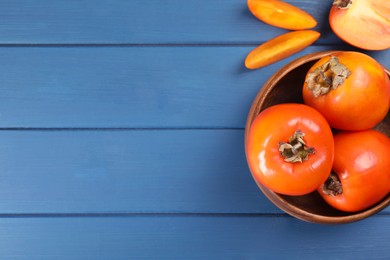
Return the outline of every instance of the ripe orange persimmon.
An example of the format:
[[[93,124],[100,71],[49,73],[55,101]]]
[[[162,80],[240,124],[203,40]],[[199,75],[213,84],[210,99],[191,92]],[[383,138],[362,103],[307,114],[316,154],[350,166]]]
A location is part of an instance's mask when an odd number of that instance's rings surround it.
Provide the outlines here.
[[[252,14],[260,20],[270,25],[286,29],[294,30],[298,30],[309,29],[315,27],[317,23],[315,19],[311,15],[304,11],[292,5],[282,1],[274,0],[248,0],[247,3],[248,7]]]
[[[334,143],[331,129],[323,116],[316,110],[308,106],[301,104],[290,103],[271,106],[261,112],[252,123],[248,133],[246,145],[246,154],[249,167],[256,182],[260,183],[277,193],[288,195],[304,195],[316,190],[327,178],[331,170],[333,161]]]
[[[327,203],[336,208],[343,211],[352,212],[363,210],[377,203],[387,195],[390,191],[390,138],[380,132],[373,130],[364,130],[366,131],[346,132],[341,132],[335,135],[334,140],[335,146],[333,172],[325,183],[319,187],[318,191]]]
[[[328,121],[331,127],[342,130],[364,130],[372,128],[382,120],[386,115],[389,109],[390,101],[390,83],[389,78],[385,70],[376,60],[365,54],[357,52],[335,52],[334,54],[323,57],[310,68],[307,74],[303,88],[303,97],[305,104],[311,106],[319,111]]]

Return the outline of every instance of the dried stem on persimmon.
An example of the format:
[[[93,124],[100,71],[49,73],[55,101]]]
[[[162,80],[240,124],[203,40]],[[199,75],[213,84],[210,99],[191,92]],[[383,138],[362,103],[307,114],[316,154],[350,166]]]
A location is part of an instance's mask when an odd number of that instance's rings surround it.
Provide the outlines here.
[[[345,9],[349,8],[352,3],[352,0],[335,0],[333,3],[333,5],[340,9]]]
[[[306,79],[307,87],[312,91],[314,96],[317,97],[327,94],[329,91],[337,89],[351,74],[350,70],[344,65],[340,63],[337,57],[331,56],[328,62],[324,63],[324,64],[308,74]]]
[[[296,130],[294,134],[289,138],[288,142],[279,142],[279,146],[278,147],[280,154],[286,162],[294,163],[299,162],[303,162],[303,160],[308,160],[308,156],[311,154],[315,153],[315,149],[313,148],[307,147],[303,139],[305,135],[302,131],[298,130]]]
[[[322,187],[323,192],[327,195],[335,196],[340,195],[343,193],[343,189],[342,184],[340,180],[336,174],[332,172],[328,178],[325,182]]]

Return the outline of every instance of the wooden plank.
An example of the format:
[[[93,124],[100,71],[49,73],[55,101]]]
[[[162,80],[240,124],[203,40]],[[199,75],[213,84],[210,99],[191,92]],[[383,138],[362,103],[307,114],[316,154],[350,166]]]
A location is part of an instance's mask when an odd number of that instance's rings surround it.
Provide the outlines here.
[[[148,130],[133,131],[0,131],[0,199],[0,213],[58,213],[111,212],[226,212],[280,212],[266,200],[253,182],[247,167],[243,150],[243,130],[166,130],[162,131]]]
[[[253,181],[247,166],[244,153],[243,130],[133,130],[131,131],[0,131],[0,214],[81,213],[141,213],[145,212],[192,213],[282,213],[264,197]]]
[[[12,47],[0,48],[0,93],[0,127],[134,127],[138,128],[151,127],[183,127],[188,128],[197,127],[240,128],[244,127],[249,108],[256,94],[269,77],[288,62],[305,54],[331,49],[336,46],[314,46],[285,60],[260,70],[250,71],[244,68],[243,62],[251,47],[102,47],[65,48],[61,47],[42,48],[38,47],[17,48]],[[390,51],[384,52],[371,52],[371,54],[386,66],[390,67]]]
[[[256,19],[249,11],[245,1],[239,0],[209,1],[205,0],[193,0],[189,1],[171,0],[162,2],[157,0],[146,1],[140,0],[127,1],[123,0],[96,0],[91,2],[74,0],[62,1],[37,0],[33,1],[23,0],[2,0],[0,4],[0,15],[2,23],[0,30],[0,43],[7,44],[92,44],[135,44],[156,43],[160,44],[195,43],[259,43],[285,32],[284,30],[270,26]],[[315,29],[321,31],[323,35],[318,43],[341,43],[331,31],[328,24],[328,14],[332,0],[311,1],[303,0],[289,0],[286,1],[303,9],[312,14],[318,21],[318,25]]]
[[[390,217],[375,217],[353,224],[338,226],[330,226],[312,225],[287,217],[245,217],[161,216],[133,216],[135,217],[90,218],[0,218],[0,241],[1,245],[0,256],[3,259],[142,259],[146,258],[157,259],[285,259],[287,255],[292,259],[388,259],[390,252],[388,244],[390,237]]]

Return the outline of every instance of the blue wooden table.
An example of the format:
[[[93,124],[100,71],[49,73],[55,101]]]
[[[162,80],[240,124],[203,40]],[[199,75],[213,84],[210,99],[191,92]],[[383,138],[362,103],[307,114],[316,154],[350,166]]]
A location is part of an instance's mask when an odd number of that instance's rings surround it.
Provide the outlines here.
[[[316,28],[322,35],[316,44],[287,59],[260,70],[252,71],[245,69],[243,63],[247,53],[257,45],[287,31],[269,26],[257,20],[248,11],[245,0],[97,0],[93,1],[73,0],[0,0],[0,259],[139,259],[143,258],[250,259],[355,259],[390,258],[390,208],[361,222],[336,226],[309,224],[286,215],[263,196],[252,179],[246,163],[244,151],[244,127],[248,111],[256,94],[268,78],[285,64],[305,54],[325,50],[352,50],[331,32],[326,19],[332,0],[287,0],[310,13],[320,22]],[[390,51],[367,52],[385,66],[390,68]]]

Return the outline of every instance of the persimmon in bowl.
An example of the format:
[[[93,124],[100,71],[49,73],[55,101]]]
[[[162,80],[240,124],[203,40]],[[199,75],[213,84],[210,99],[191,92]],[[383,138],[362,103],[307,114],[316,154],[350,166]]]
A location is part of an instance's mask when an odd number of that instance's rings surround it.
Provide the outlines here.
[[[330,55],[336,53],[336,51],[326,51],[306,55],[288,64],[275,73],[264,85],[258,93],[253,102],[248,115],[245,131],[245,147],[248,164],[250,165],[248,153],[248,138],[253,123],[261,112],[276,105],[285,104],[304,104],[302,91],[307,74],[314,64],[322,58]],[[249,167],[256,183],[265,196],[280,209],[292,216],[308,222],[334,224],[348,223],[364,219],[379,212],[390,205],[390,194],[388,193],[383,199],[371,206],[362,210],[350,212],[339,210],[329,205],[322,197],[317,190],[307,193],[303,195],[299,194],[283,194],[271,189],[259,180],[257,174]],[[373,128],[390,138],[390,113],[389,111],[382,121]],[[388,78],[390,73],[386,68],[385,72]],[[331,128],[334,133],[339,130]]]

